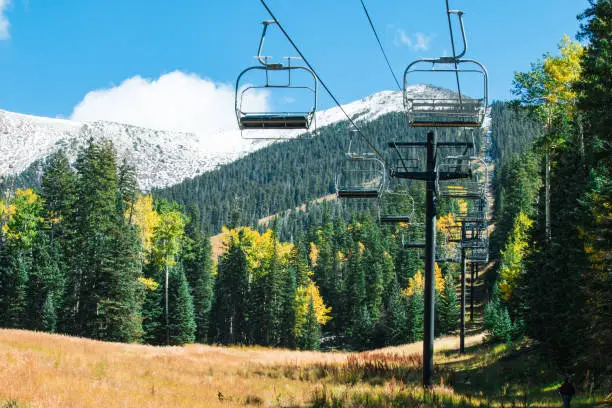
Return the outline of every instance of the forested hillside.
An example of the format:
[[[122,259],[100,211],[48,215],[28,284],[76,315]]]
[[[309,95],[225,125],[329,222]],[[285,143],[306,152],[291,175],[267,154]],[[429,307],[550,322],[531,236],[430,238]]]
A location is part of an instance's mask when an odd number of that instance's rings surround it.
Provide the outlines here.
[[[310,201],[335,192],[335,179],[342,166],[351,141],[346,121],[322,128],[319,136],[311,140],[292,141],[277,143],[221,168],[167,189],[153,191],[154,196],[188,205],[197,205],[201,213],[208,216],[202,218],[203,227],[211,234],[218,233],[223,225],[248,225],[255,226],[260,218],[294,208]],[[424,140],[424,133],[408,127],[405,115],[401,113],[391,113],[373,121],[362,124],[362,130],[378,150],[391,160],[393,155],[387,145],[391,141],[405,141]],[[440,136],[440,140],[455,138],[457,131],[444,131]],[[357,144],[364,151],[368,148],[358,139],[353,139],[353,150]],[[475,141],[479,150],[480,137],[477,133]],[[460,136],[472,140],[471,135]]]

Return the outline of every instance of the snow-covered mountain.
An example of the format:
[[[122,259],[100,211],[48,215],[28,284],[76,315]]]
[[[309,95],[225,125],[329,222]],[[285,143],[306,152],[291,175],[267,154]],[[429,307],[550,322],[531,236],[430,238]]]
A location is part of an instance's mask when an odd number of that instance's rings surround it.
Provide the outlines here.
[[[130,125],[108,122],[78,122],[69,120],[38,117],[0,110],[0,176],[20,174],[32,164],[62,148],[72,160],[89,139],[111,139],[121,157],[126,157],[136,168],[140,185],[144,191],[156,187],[166,187],[214,169],[218,166],[231,162],[249,153],[269,145],[271,141],[241,139],[239,130],[232,130],[216,136],[235,141],[229,150],[217,151],[207,141],[207,136],[180,132],[154,130]],[[358,121],[372,121],[387,113],[403,111],[402,93],[398,92],[384,91],[342,106],[349,116]],[[439,98],[452,97],[452,91],[427,85],[414,85],[409,91],[416,96]],[[322,127],[347,119],[338,107],[317,113],[317,126]]]

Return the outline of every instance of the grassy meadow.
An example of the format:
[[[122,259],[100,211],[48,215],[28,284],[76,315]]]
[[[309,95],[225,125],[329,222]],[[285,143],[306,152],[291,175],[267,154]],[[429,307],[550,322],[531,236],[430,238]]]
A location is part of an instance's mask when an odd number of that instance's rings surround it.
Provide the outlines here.
[[[71,337],[15,330],[0,330],[0,407],[63,407],[238,407],[253,406],[276,407],[524,407],[560,406],[560,398],[553,392],[560,379],[553,373],[548,371],[528,344],[517,350],[503,345],[483,345],[482,335],[472,335],[467,338],[467,354],[457,354],[458,338],[452,337],[439,339],[436,344],[436,386],[433,391],[425,393],[420,386],[421,370],[420,343],[362,353],[327,353],[264,349],[257,347],[232,348],[195,345],[184,347],[159,347],[101,342]],[[578,396],[573,403],[574,407],[595,406],[605,398]]]

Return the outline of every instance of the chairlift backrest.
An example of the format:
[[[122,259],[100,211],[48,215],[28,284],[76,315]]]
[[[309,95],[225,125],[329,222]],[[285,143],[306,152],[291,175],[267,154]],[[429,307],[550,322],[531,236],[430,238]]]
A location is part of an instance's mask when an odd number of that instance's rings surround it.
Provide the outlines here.
[[[484,65],[474,60],[449,57],[441,57],[433,59],[420,59],[413,62],[407,67],[404,73],[404,105],[409,123],[412,127],[482,127],[488,105],[488,75]],[[444,96],[422,94],[414,95],[410,87],[411,81],[417,75],[427,75],[433,85],[442,78],[451,76],[455,76],[460,78],[469,76],[478,77],[482,85],[479,95],[466,95],[460,87],[454,92],[447,91]],[[477,92],[474,87],[471,92]]]
[[[298,65],[292,65],[292,61],[299,59],[295,57],[285,57],[286,63],[270,62],[271,57],[262,55],[265,36],[269,25],[274,25],[275,21],[264,21],[257,57],[260,65],[249,67],[242,71],[237,78],[235,88],[235,111],[238,124],[242,137],[246,139],[309,139],[316,131],[316,115],[318,92],[318,82],[316,74],[309,67]],[[253,111],[248,106],[247,98],[259,90],[271,92],[281,89],[302,92],[311,97],[313,102],[306,108],[293,111],[283,110]],[[273,81],[272,74],[277,72],[286,73],[286,82],[278,83]],[[299,73],[303,73],[309,82],[296,83],[295,75]],[[256,83],[246,82],[247,79]]]
[[[343,161],[343,165],[336,177],[336,191],[338,198],[379,198],[381,195],[386,184],[386,169],[383,162],[379,159],[374,157],[350,157]]]
[[[440,197],[445,198],[472,199],[486,198],[486,188],[488,180],[488,171],[486,163],[478,157],[449,156],[444,158],[438,166],[438,174],[442,174],[446,177],[441,177],[437,182],[437,190]],[[455,179],[449,179],[451,175],[455,175]]]

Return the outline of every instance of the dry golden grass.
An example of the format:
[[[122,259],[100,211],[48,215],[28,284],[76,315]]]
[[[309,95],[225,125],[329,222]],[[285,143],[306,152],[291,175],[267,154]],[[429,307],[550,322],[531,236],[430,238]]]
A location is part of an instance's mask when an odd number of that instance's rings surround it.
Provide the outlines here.
[[[324,383],[331,385],[352,380],[346,376],[355,375],[354,381],[361,381],[360,376],[368,375],[368,380],[386,370],[404,370],[397,375],[418,375],[421,367],[413,363],[420,357],[410,356],[421,351],[420,343],[363,353],[329,353],[276,350],[254,347],[245,348],[235,347],[230,348],[195,345],[184,347],[158,347],[107,343],[65,336],[14,330],[0,330],[0,402],[13,400],[36,407],[223,407],[254,405],[292,407],[308,406],[316,393]],[[437,341],[436,350],[454,349],[458,346],[456,338],[444,338]],[[467,338],[467,345],[481,343],[481,335]]]

